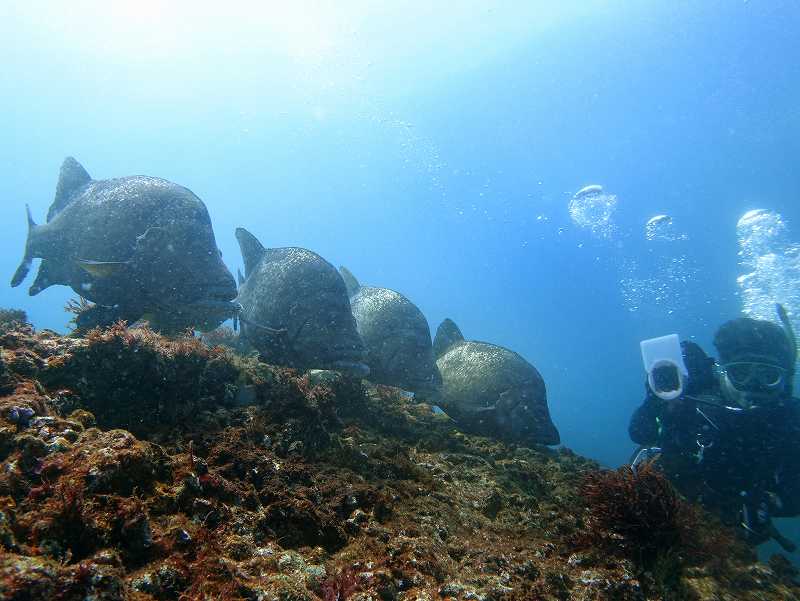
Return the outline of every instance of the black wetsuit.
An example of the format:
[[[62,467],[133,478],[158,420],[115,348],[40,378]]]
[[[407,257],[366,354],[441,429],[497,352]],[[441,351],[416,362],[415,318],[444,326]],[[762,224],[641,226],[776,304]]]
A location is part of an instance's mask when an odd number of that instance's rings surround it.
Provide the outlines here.
[[[683,397],[674,401],[664,401],[650,394],[630,419],[629,433],[632,440],[640,445],[661,447],[661,464],[669,478],[685,496],[702,503],[728,523],[737,525],[745,521],[754,529],[749,536],[752,543],[761,543],[772,535],[770,517],[790,517],[800,515],[800,401],[791,397],[775,400],[771,405],[738,410],[725,407],[725,401],[718,391],[714,390],[709,393]],[[760,509],[762,521],[756,519]]]

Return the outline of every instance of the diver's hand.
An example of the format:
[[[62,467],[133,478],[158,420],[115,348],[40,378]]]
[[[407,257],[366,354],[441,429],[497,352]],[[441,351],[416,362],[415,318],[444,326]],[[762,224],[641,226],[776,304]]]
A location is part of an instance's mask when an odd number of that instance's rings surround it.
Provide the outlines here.
[[[682,397],[678,397],[678,398],[670,400],[664,401],[665,405],[665,413],[669,414],[673,414],[678,413],[684,410],[686,406],[686,401]]]
[[[783,502],[779,495],[773,492],[767,492],[765,495],[765,500],[769,508],[770,514],[775,514],[780,512],[783,508]]]
[[[797,548],[795,543],[781,534],[775,526],[772,520],[772,512],[780,510],[784,505],[777,494],[770,492],[765,492],[757,507],[751,508],[743,503],[742,510],[742,526],[745,530],[748,543],[755,546],[772,539],[776,541],[785,552],[794,552]]]

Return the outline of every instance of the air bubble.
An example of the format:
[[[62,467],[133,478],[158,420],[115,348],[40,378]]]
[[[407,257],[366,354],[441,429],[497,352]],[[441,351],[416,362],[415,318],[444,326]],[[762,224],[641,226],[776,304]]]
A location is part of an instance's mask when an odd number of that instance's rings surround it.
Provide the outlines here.
[[[617,196],[612,194],[606,194],[601,185],[595,185],[586,186],[577,192],[569,202],[569,212],[573,222],[580,227],[589,231],[594,237],[602,239],[613,239],[616,229],[613,219],[617,204]]]
[[[743,273],[737,279],[743,306],[743,312],[750,317],[771,320],[777,320],[775,304],[780,302],[787,309],[794,328],[800,327],[800,323],[797,317],[800,312],[800,244],[790,241],[789,228],[779,213],[763,209],[749,211],[742,216],[737,224],[737,236],[740,248],[739,263]]]

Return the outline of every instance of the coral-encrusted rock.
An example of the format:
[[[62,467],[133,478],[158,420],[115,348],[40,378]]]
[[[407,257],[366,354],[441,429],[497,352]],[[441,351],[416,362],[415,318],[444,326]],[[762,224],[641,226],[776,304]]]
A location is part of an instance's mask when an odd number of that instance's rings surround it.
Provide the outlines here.
[[[0,333],[4,334],[10,331],[24,329],[30,330],[30,326],[25,311],[17,309],[0,309]]]
[[[57,599],[67,601],[87,599],[94,601],[121,601],[130,598],[120,576],[119,570],[112,567],[89,561],[69,566],[65,566],[57,562],[40,557],[29,557],[0,553],[0,599],[26,601]]]
[[[124,496],[131,495],[134,489],[141,491],[150,491],[159,477],[163,480],[168,474],[169,470],[166,457],[162,449],[156,445],[138,440],[129,432],[122,430],[113,430],[106,432],[91,427],[81,434],[73,448],[67,452],[51,459],[43,465],[42,470],[46,477],[59,474],[66,474],[72,477],[80,477],[82,484],[89,493],[111,493]]]
[[[16,385],[15,392],[12,396],[0,397],[0,460],[5,459],[16,450],[20,453],[14,457],[20,463],[19,467],[26,471],[33,469],[38,465],[38,459],[46,455],[53,450],[52,444],[55,439],[74,435],[71,423],[52,416],[52,409],[48,406],[47,397],[41,394],[33,384],[28,382]],[[0,495],[3,488],[2,481],[9,475],[0,473]],[[78,424],[77,429],[82,429]]]
[[[146,329],[129,330],[120,324],[104,331],[93,330],[83,342],[60,356],[51,358],[41,380],[49,386],[68,388],[76,392],[85,407],[93,413],[101,427],[122,427],[138,435],[147,435],[187,420],[202,409],[234,404],[238,390],[240,373],[233,364],[233,356],[220,349],[210,349],[194,338],[168,340]]]
[[[103,548],[116,547],[127,560],[148,555],[154,543],[149,511],[136,495],[152,493],[157,479],[166,480],[169,476],[164,453],[155,445],[137,440],[129,432],[118,430],[105,432],[92,428],[81,433],[69,449],[46,455],[42,449],[35,474],[18,474],[18,480],[26,476],[31,480],[27,496],[19,495],[20,485],[11,491],[18,499],[10,514],[14,531],[20,538],[19,543],[35,544],[40,553],[63,560],[82,560]],[[20,460],[14,463],[23,463],[28,447],[42,440],[28,433],[19,452]],[[38,477],[39,485],[32,483]]]
[[[7,394],[13,391],[13,379],[11,371],[7,366],[1,351],[0,353],[0,394]]]
[[[306,499],[296,499],[271,504],[259,526],[267,533],[276,538],[281,540],[283,545],[288,548],[293,548],[310,545],[314,546],[318,545],[330,550],[337,550],[344,546],[347,540],[343,527],[342,521],[323,507],[317,507],[311,502]]]

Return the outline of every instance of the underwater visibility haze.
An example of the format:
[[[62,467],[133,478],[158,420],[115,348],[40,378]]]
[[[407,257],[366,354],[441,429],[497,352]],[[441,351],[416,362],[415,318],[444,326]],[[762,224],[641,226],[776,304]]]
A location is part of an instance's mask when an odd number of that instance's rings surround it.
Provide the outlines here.
[[[238,2],[222,4],[147,1],[6,3],[0,8],[0,38],[5,57],[0,110],[0,217],[4,226],[0,270],[10,281],[26,251],[26,203],[37,224],[46,223],[64,157],[74,157],[95,181],[143,175],[182,185],[204,204],[214,232],[171,234],[153,213],[131,215],[121,227],[104,215],[92,220],[93,228],[110,228],[101,240],[121,241],[131,220],[141,219],[150,235],[138,237],[137,273],[159,264],[168,243],[222,254],[213,285],[229,288],[202,298],[226,305],[211,317],[212,326],[233,315],[233,276],[248,273],[239,291],[269,290],[277,277],[244,262],[236,233],[242,227],[267,249],[296,248],[331,280],[327,290],[302,290],[303,299],[326,304],[338,331],[363,335],[370,305],[354,317],[340,315],[348,296],[335,270],[346,265],[362,285],[399,291],[428,320],[430,343],[422,325],[415,340],[430,371],[437,355],[429,347],[440,324],[449,317],[468,338],[512,350],[546,387],[546,438],[612,469],[627,463],[636,447],[628,437],[628,421],[646,392],[639,341],[675,332],[714,355],[713,334],[727,320],[745,315],[779,322],[773,306],[782,302],[795,329],[800,327],[800,48],[800,4],[787,0],[495,2]],[[71,330],[65,304],[79,296],[65,284],[28,295],[40,254],[25,284],[0,288],[0,306],[24,309],[35,329]],[[118,316],[131,320],[158,314],[184,328],[172,309],[187,301],[163,282],[149,288],[158,299]],[[262,351],[286,344],[266,318],[278,309],[246,306],[242,314],[242,332],[258,332]],[[366,339],[317,367],[351,365],[361,375],[377,352]],[[212,268],[175,262],[188,289]],[[82,286],[110,266],[87,264],[69,273]],[[793,520],[780,525],[786,535],[800,541],[800,527]],[[381,346],[397,370],[403,351]],[[84,248],[81,219],[71,230]],[[67,254],[60,245],[43,263]],[[120,256],[112,259],[130,271],[133,263]],[[424,383],[441,381],[426,370]]]

